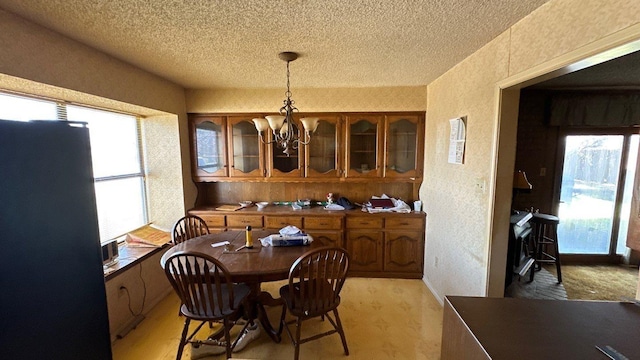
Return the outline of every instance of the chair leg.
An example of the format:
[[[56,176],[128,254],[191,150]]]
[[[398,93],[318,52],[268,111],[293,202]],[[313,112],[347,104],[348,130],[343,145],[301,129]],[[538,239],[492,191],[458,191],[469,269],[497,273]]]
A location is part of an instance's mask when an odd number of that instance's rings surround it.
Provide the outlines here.
[[[561,263],[560,258],[559,248],[557,238],[557,234],[554,242],[555,256],[555,261],[558,279],[558,283],[562,283]]]
[[[283,303],[282,308],[281,316],[280,320],[280,324],[278,330],[278,336],[281,336],[283,330],[286,326],[285,322],[287,306],[286,303]],[[288,332],[288,327],[287,330]]]
[[[224,334],[226,345],[226,352],[227,358],[232,358],[231,338],[230,337],[230,320],[229,322],[227,318],[224,318],[223,321],[224,330]]]
[[[301,317],[297,317],[296,328],[296,332],[295,349],[294,360],[298,360],[299,358],[300,343],[301,331],[302,321]]]
[[[349,352],[344,332],[338,313],[337,308],[333,310],[337,326],[338,333],[339,333],[341,338],[345,353],[345,355],[349,355]]]
[[[184,348],[187,342],[186,339],[190,322],[190,319],[185,317],[185,322],[183,330],[181,337],[177,354],[176,359],[176,360],[180,360],[181,359]]]

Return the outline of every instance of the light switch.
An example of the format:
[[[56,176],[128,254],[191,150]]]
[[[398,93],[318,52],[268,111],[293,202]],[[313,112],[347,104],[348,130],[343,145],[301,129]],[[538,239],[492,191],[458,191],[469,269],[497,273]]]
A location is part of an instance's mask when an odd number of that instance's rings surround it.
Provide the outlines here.
[[[546,176],[546,169],[547,168],[544,167],[540,168],[540,176]]]

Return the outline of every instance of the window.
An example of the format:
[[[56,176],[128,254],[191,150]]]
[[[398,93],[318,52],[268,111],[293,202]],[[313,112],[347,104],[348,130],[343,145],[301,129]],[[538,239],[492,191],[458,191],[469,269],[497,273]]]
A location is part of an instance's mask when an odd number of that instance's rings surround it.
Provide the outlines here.
[[[99,223],[101,240],[106,240],[120,235],[145,224],[146,216],[144,175],[142,171],[137,119],[133,116],[70,105],[66,107],[68,120],[87,122],[89,126]]]
[[[25,121],[30,120],[57,120],[57,104],[52,101],[48,101],[13,95],[0,93],[0,119],[9,120]]]
[[[88,123],[90,139],[99,228],[101,241],[111,239],[147,223],[145,183],[142,161],[138,119],[134,116],[79,106],[0,93],[0,119],[26,121],[32,119],[39,119],[81,121]]]

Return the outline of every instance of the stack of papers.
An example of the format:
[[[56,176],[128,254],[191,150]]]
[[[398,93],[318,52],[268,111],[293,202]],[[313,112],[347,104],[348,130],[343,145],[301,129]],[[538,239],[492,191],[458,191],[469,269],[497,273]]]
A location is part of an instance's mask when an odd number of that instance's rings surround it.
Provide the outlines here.
[[[125,239],[127,246],[134,247],[161,247],[172,240],[170,233],[153,226],[151,223],[144,226],[127,233]]]

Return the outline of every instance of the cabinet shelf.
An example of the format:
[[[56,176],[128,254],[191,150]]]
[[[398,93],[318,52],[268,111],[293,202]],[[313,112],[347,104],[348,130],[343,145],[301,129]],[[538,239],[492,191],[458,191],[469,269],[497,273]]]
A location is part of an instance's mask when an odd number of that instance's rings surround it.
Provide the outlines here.
[[[418,112],[347,113],[305,114],[320,117],[319,125],[309,144],[300,147],[296,153],[288,157],[273,143],[263,143],[255,131],[255,126],[250,120],[254,117],[261,117],[265,114],[189,114],[193,177],[198,182],[220,181],[293,182],[322,182],[327,180],[354,183],[369,181],[381,182],[402,181],[416,183],[421,181],[422,169],[418,168],[423,160],[424,134],[424,114]],[[364,163],[377,171],[366,174],[359,170]],[[394,168],[407,168],[406,173],[382,170]],[[273,137],[269,130],[264,136],[265,142]],[[215,163],[221,164],[217,170]]]

